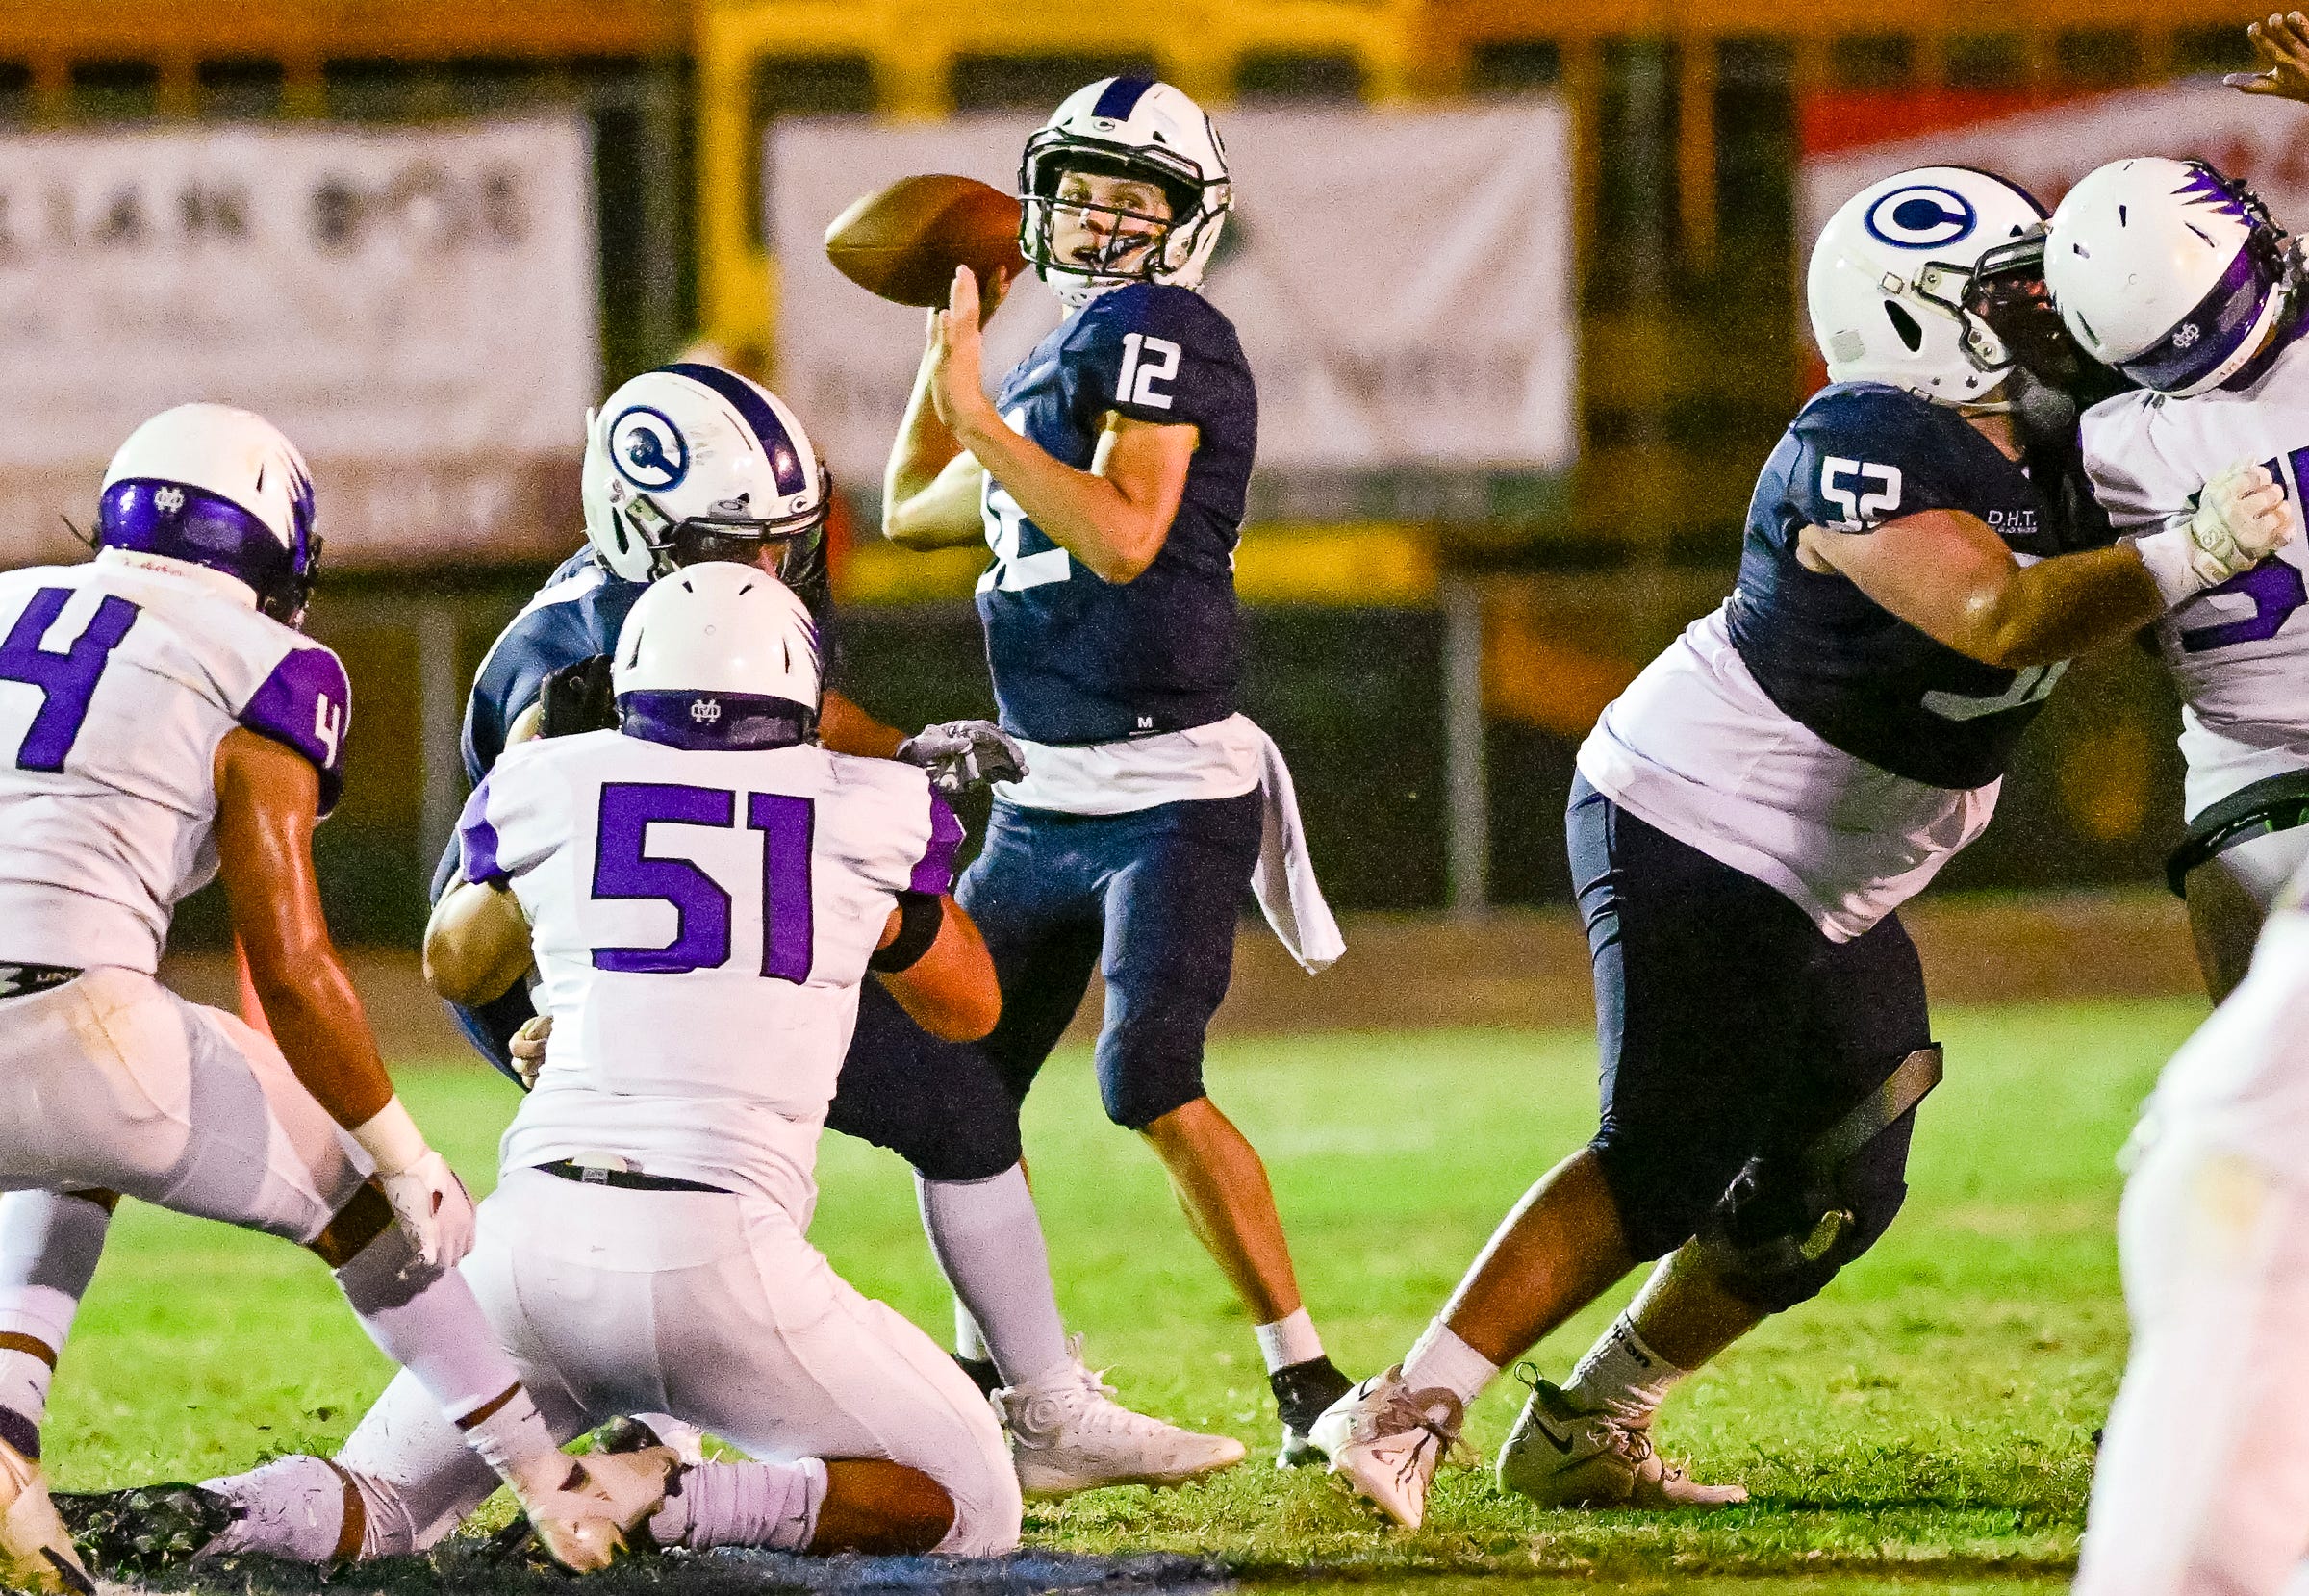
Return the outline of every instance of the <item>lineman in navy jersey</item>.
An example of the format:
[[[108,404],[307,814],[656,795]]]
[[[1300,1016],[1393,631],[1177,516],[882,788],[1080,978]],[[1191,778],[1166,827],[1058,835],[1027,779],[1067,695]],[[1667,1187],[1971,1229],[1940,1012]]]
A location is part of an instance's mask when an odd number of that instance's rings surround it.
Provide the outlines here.
[[[1004,1018],[983,1047],[1022,1099],[1100,969],[1107,986],[1097,1070],[1109,1118],[1145,1135],[1166,1166],[1193,1225],[1251,1311],[1285,1428],[1284,1460],[1304,1461],[1306,1427],[1346,1386],[1307,1316],[1263,1166],[1252,1147],[1207,1098],[1201,1078],[1205,1026],[1227,992],[1238,909],[1260,854],[1262,825],[1295,840],[1291,893],[1261,872],[1261,901],[1304,965],[1318,969],[1337,954],[1336,933],[1305,861],[1279,753],[1237,707],[1242,647],[1231,572],[1256,443],[1256,390],[1231,324],[1196,291],[1232,199],[1222,146],[1203,111],[1170,85],[1112,77],[1078,89],[1028,141],[1021,167],[1023,252],[1072,313],[987,398],[980,386],[980,327],[1006,287],[958,271],[948,310],[932,313],[928,349],[889,463],[883,529],[902,545],[930,548],[986,539],[995,556],[977,593],[1002,727],[1025,743],[1028,776],[999,787],[985,849],[957,888],[985,932],[1004,992]]]
[[[2165,608],[2155,562],[2166,553],[2244,570],[2286,533],[2281,497],[2267,481],[2220,496],[2167,548],[2075,546],[2107,539],[2105,521],[2072,522],[2062,507],[2083,502],[2053,461],[2074,459],[2068,441],[2032,463],[2018,424],[2010,352],[1965,302],[1972,267],[1987,250],[2038,228],[2043,209],[2001,178],[1936,166],[1883,179],[1840,209],[1814,247],[1807,297],[1832,382],[1796,418],[1759,477],[1736,593],[1661,655],[1606,713],[1580,753],[1566,837],[1593,955],[1603,1069],[1599,1130],[1528,1193],[1398,1370],[1366,1382],[1319,1420],[1315,1437],[1357,1487],[1403,1523],[1419,1523],[1433,1472],[1469,1403],[1513,1359],[1646,1258],[1663,1261],[1561,1388],[1539,1380],[1497,1465],[1503,1487],[1548,1505],[1722,1506],[1746,1500],[1740,1487],[1700,1485],[1658,1455],[1650,1425],[1673,1384],[1765,1318],[1813,1297],[1883,1233],[1899,1207],[1916,1104],[1940,1077],[1917,957],[1894,911],[1987,823],[2011,748],[2072,652],[2128,635]]]
[[[605,657],[649,577],[674,566],[718,560],[758,565],[790,582],[810,610],[823,664],[830,665],[830,599],[819,540],[831,491],[799,421],[766,389],[718,367],[687,362],[633,378],[591,419],[583,486],[589,546],[567,562],[494,646],[477,676],[464,738],[469,772],[477,786],[508,743],[532,734],[613,724]],[[892,1150],[915,1168],[926,1228],[942,1269],[985,1333],[971,1372],[986,1387],[1002,1381],[1033,1395],[1010,1429],[1022,1485],[1042,1496],[1127,1482],[1172,1483],[1240,1458],[1240,1442],[1183,1430],[1119,1406],[1069,1343],[1053,1294],[1043,1235],[1021,1163],[1017,1102],[987,1060],[968,1051],[931,1062],[928,1038],[876,983],[867,983],[826,1127]],[[1022,771],[1014,745],[987,722],[946,722],[904,739],[829,689],[818,731],[828,750],[920,764],[943,792]],[[511,1075],[514,1036],[535,1017],[528,991],[520,983],[495,1001],[455,1011],[479,1049]],[[456,880],[455,849],[439,874],[436,898]],[[663,1416],[644,1416],[662,1435],[678,1433]]]

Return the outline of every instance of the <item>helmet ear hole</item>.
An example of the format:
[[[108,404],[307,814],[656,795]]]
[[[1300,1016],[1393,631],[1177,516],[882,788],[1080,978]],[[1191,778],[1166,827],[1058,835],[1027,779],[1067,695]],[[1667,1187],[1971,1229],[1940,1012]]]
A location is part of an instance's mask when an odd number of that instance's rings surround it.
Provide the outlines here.
[[[1914,316],[1903,306],[1888,300],[1884,304],[1886,316],[1909,351],[1915,353],[1921,350],[1924,337],[1922,328]]]

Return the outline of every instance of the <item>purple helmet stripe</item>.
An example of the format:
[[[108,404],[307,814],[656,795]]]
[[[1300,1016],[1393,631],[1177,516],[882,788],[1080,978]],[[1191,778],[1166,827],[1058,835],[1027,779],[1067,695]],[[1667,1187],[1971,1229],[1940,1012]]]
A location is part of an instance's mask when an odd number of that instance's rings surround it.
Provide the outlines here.
[[[231,500],[192,486],[145,478],[131,478],[114,482],[101,495],[98,521],[99,545],[177,558],[214,569],[247,583],[262,596],[272,596],[294,585],[306,570],[308,552],[301,538],[293,553],[275,531],[259,517]]]
[[[2139,355],[2117,364],[2121,373],[2154,391],[2176,392],[2202,380],[2235,354],[2243,342],[2252,334],[2274,285],[2262,279],[2252,247],[2242,247],[2219,280],[2189,315],[2163,339]]]
[[[808,740],[817,715],[809,706],[776,697],[732,692],[703,692],[685,690],[641,690],[619,695],[616,702],[624,735],[685,749],[763,749],[789,747]]]
[[[1093,117],[1121,121],[1127,120],[1133,113],[1138,102],[1154,85],[1153,79],[1127,76],[1111,79],[1090,111]]]
[[[677,363],[662,368],[701,384],[728,401],[752,429],[770,460],[780,495],[804,494],[808,488],[807,467],[790,434],[774,410],[749,381],[723,369],[700,363]]]

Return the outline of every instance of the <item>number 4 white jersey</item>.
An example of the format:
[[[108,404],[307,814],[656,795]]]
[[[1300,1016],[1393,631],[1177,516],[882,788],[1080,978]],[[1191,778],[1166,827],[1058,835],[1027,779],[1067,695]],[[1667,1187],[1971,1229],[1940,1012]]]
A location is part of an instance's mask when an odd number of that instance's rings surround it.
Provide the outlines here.
[[[2231,792],[2269,776],[2309,768],[2309,550],[2298,536],[2273,558],[2166,613],[2156,626],[2159,645],[2184,700],[2183,750],[2189,769],[2186,807],[2192,818]],[[2119,395],[2093,408],[2082,420],[2084,451],[2095,493],[2120,531],[2155,531],[2187,516],[2205,481],[2241,461],[2265,464],[2298,507],[2309,471],[2309,339],[2287,345],[2250,386],[2181,399],[2144,392]]]
[[[555,1024],[544,1071],[502,1143],[507,1169],[604,1154],[639,1171],[769,1196],[806,1226],[813,1202],[815,1147],[855,1021],[858,988],[900,892],[947,893],[963,829],[918,767],[829,753],[814,745],[756,750],[682,748],[607,731],[520,744],[505,754],[469,799],[459,832],[466,879],[509,883],[532,926],[538,1006]]]
[[[175,904],[214,876],[215,755],[226,733],[241,724],[297,749],[320,771],[322,812],[335,802],[350,702],[345,672],[333,652],[258,612],[246,587],[197,567],[108,550],[84,565],[27,569],[0,575],[0,960],[86,968],[114,966],[154,973]]]

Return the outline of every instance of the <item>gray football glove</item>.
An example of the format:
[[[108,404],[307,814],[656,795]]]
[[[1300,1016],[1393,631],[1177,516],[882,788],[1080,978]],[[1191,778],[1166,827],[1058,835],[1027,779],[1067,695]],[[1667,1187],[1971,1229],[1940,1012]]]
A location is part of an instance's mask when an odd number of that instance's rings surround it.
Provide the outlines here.
[[[951,797],[986,783],[1019,781],[1028,771],[1020,745],[990,721],[969,720],[932,724],[902,743],[897,751],[898,759],[926,769],[934,787]]]

